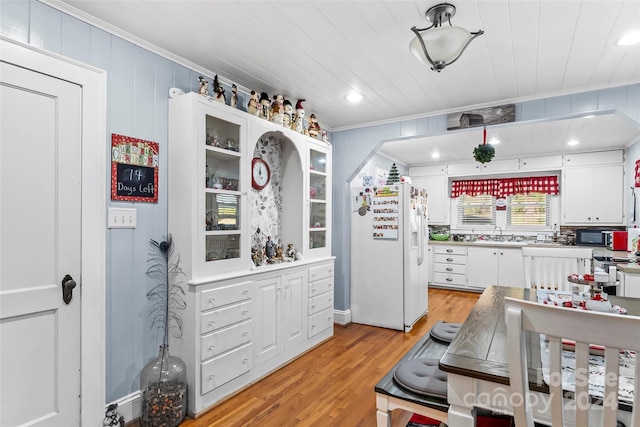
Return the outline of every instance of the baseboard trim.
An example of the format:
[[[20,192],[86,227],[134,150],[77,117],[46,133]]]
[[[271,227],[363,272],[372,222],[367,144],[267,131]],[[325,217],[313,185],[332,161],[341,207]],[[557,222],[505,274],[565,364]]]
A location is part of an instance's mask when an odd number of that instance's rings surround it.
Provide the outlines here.
[[[117,412],[124,417],[125,422],[127,425],[132,422],[139,419],[140,415],[141,395],[140,391],[137,391],[121,398],[115,401],[111,402],[105,406],[105,413],[108,406],[114,403],[118,405]]]
[[[334,323],[336,323],[340,325],[346,325],[351,323],[351,311],[349,310],[335,310],[334,308]]]

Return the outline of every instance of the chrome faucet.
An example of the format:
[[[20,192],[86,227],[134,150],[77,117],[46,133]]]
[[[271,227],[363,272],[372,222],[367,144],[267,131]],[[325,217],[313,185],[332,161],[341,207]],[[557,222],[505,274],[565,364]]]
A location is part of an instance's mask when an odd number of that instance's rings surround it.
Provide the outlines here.
[[[496,231],[497,230],[499,230],[500,234],[499,233],[500,239],[498,240],[502,240],[503,232],[502,228],[501,227],[496,225],[494,228],[493,233],[495,237]]]

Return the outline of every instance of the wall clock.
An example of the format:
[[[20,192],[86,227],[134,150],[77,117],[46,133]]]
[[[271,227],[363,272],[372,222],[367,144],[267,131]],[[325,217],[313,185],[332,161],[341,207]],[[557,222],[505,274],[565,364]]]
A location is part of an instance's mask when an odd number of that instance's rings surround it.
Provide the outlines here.
[[[269,183],[270,179],[270,169],[267,163],[261,158],[254,158],[252,161],[252,187],[257,190],[261,190]]]

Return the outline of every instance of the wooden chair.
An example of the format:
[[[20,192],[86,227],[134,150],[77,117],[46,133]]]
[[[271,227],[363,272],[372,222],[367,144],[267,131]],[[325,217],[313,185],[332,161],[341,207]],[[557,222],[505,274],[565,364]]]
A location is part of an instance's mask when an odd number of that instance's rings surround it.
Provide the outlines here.
[[[526,287],[537,289],[543,289],[565,291],[571,291],[571,284],[567,281],[567,277],[572,274],[578,274],[591,273],[592,249],[586,248],[530,247],[525,246],[522,249],[525,272],[525,281]]]
[[[552,427],[565,426],[564,421],[575,419],[575,426],[599,425],[605,427],[616,427],[618,416],[618,373],[620,352],[626,350],[635,351],[633,413],[627,427],[640,427],[640,321],[640,317],[611,314],[565,308],[509,298],[505,298],[505,318],[507,327],[511,404],[512,402],[516,427],[533,427],[533,400],[529,387],[528,348],[525,330],[546,335],[549,341],[550,373],[549,393],[546,403],[550,400]],[[588,405],[588,381],[579,381],[579,373],[588,372],[590,345],[604,346],[605,369],[604,405]],[[561,372],[562,339],[575,341],[576,369],[575,400],[563,399]],[[596,412],[602,412],[602,423],[595,417],[588,417]]]

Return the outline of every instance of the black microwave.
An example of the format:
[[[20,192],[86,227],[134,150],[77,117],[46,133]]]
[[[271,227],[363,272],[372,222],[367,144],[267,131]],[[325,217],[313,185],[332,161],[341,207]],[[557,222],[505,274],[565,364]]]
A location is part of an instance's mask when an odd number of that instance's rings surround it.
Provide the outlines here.
[[[608,242],[607,240],[608,235],[606,230],[592,229],[576,229],[576,235],[575,244],[583,246],[607,246]]]

